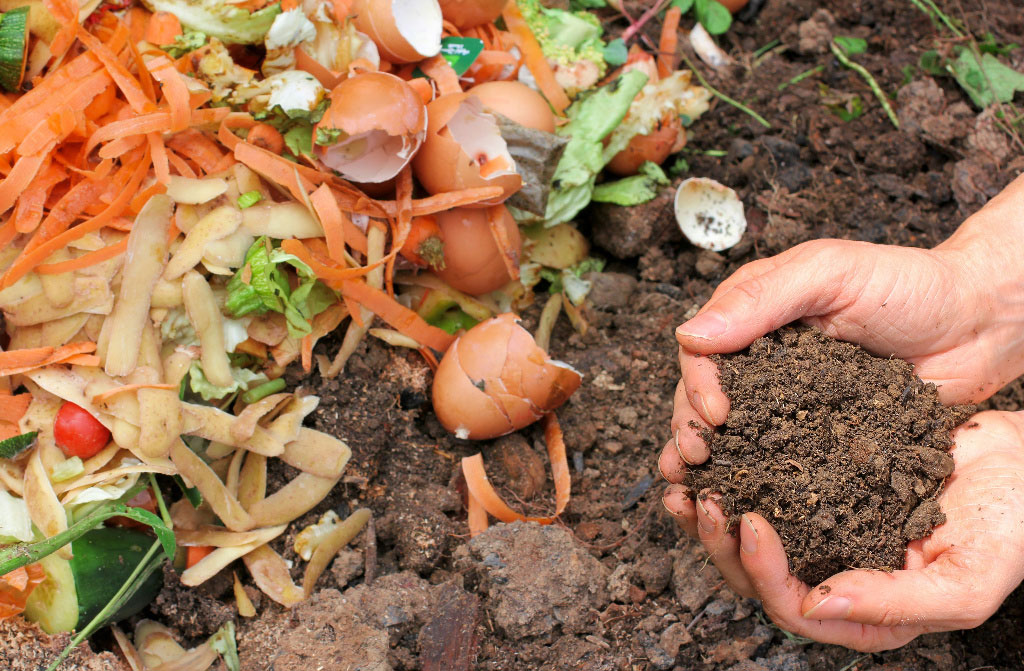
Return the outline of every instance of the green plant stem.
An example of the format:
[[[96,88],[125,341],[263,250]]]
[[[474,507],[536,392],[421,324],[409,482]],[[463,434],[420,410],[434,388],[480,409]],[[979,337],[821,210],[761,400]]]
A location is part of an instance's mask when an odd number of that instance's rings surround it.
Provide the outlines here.
[[[284,389],[286,385],[284,378],[277,378],[273,380],[270,380],[244,392],[241,396],[242,401],[247,404],[252,404],[262,399],[271,394],[276,393]]]
[[[964,33],[956,27],[951,18],[947,15],[935,4],[934,0],[923,0],[923,1],[947,28],[957,37],[964,37]]]
[[[831,51],[843,65],[858,73],[865,81],[881,104],[891,122],[895,128],[899,129],[899,121],[885,94],[872,74],[859,64],[849,59],[839,46],[834,41],[830,41],[830,47]]]
[[[55,671],[60,664],[69,656],[73,649],[85,640],[104,624],[106,620],[120,609],[139,587],[162,563],[163,559],[159,555],[161,548],[160,542],[156,540],[125,582],[114,596],[98,614],[79,632],[73,637],[68,645],[46,671]]]
[[[173,523],[160,489],[154,473],[150,472],[148,475],[153,492],[153,495],[156,500],[161,517],[168,528],[173,530]]]
[[[824,69],[824,65],[820,65],[807,70],[795,76],[786,82],[780,84],[776,89],[781,92],[791,85],[794,85],[815,74],[820,72]]]
[[[752,117],[759,123],[767,128],[772,128],[771,123],[745,105],[719,91],[710,85],[688,57],[684,53],[683,58],[691,70],[695,74],[702,86],[706,88],[710,93],[724,102],[733,106]]]
[[[912,4],[928,16],[935,23],[940,23],[944,25],[957,37],[963,37],[964,35],[953,23],[951,19],[934,4],[933,0],[911,0]]]
[[[780,39],[775,39],[761,47],[756,50],[753,54],[753,58],[756,59],[781,44]]]

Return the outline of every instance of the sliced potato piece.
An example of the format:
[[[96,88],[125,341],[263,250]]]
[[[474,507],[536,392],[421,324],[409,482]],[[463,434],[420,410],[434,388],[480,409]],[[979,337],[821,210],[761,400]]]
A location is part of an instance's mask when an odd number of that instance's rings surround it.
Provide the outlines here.
[[[178,438],[172,443],[169,455],[179,472],[199,489],[205,499],[227,528],[236,531],[246,531],[255,526],[251,517],[235,497],[231,495],[224,484],[211,468]]]
[[[105,370],[109,375],[120,376],[127,375],[135,368],[140,350],[143,329],[149,317],[150,299],[153,288],[163,272],[168,251],[167,231],[170,224],[173,207],[171,199],[164,195],[158,194],[150,198],[137,216],[129,238],[119,295],[113,311],[104,326],[100,347],[107,345],[101,355],[105,360]]]
[[[223,319],[213,291],[203,276],[194,271],[189,271],[184,277],[182,283],[183,301],[190,320],[199,338],[201,345],[201,360],[204,373],[209,381],[216,386],[227,387],[234,383],[229,359],[225,347],[223,328]]]
[[[67,515],[60,503],[47,475],[38,450],[34,450],[26,465],[24,485],[24,497],[32,522],[48,539],[68,529]],[[72,556],[70,545],[65,545],[56,552],[61,558],[70,560]]]
[[[190,178],[178,176],[171,176],[167,189],[166,195],[176,203],[190,204],[194,205],[206,203],[223,194],[228,190],[228,182],[222,178]]]
[[[295,202],[257,204],[242,211],[243,227],[254,236],[267,236],[280,239],[323,237],[324,233],[320,224],[303,204]]]
[[[182,427],[181,404],[176,392],[171,390],[143,388],[138,390],[140,429],[138,441],[138,451],[150,459],[164,457],[168,455],[172,442],[178,439]]]
[[[167,281],[177,279],[196,266],[203,257],[206,249],[212,242],[220,240],[234,233],[240,225],[242,218],[240,211],[231,206],[222,206],[214,209],[199,220],[186,234],[185,238],[167,264],[163,276]]]

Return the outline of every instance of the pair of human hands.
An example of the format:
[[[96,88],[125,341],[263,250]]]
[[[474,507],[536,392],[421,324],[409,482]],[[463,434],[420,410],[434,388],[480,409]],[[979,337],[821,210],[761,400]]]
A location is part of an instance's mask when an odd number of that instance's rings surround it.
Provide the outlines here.
[[[687,464],[702,464],[710,455],[700,432],[725,422],[730,403],[718,384],[717,368],[705,355],[738,351],[769,331],[799,319],[839,339],[854,342],[879,355],[902,357],[914,365],[918,376],[937,385],[943,403],[972,403],[982,400],[1024,371],[1024,261],[1017,249],[998,249],[998,237],[989,232],[1024,198],[1024,179],[1017,179],[1016,190],[992,202],[935,251],[834,240],[812,241],[779,255],[747,264],[720,285],[700,313],[677,329],[682,377],[676,391],[671,437],[660,455],[659,468],[670,484],[662,501],[685,532],[701,541],[725,579],[740,595],[760,597],[765,611],[780,627],[799,635],[868,652],[898,647],[924,633],[975,627],[988,618],[1024,577],[1024,412],[982,412],[956,430],[952,456],[956,467],[938,500],[948,519],[929,536],[909,543],[904,571],[851,570],[832,576],[819,586],[808,586],[790,574],[781,540],[769,523],[757,513],[746,513],[732,532],[714,494],[702,500],[682,484]]]

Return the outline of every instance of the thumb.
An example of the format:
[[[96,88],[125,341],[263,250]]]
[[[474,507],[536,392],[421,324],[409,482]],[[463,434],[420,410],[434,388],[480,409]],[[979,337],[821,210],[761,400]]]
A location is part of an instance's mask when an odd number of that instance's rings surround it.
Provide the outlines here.
[[[871,570],[855,570],[837,574],[809,592],[803,600],[801,611],[806,620],[840,620],[883,627],[895,627],[912,624],[940,630],[972,628],[980,624],[994,612],[1005,597],[998,586],[999,580],[979,580],[980,576],[970,569],[976,562],[954,557],[948,552],[925,568],[917,570],[901,570],[890,573]]]
[[[676,329],[676,338],[682,347],[691,352],[705,354],[733,352],[746,347],[761,336],[801,317],[826,314],[843,288],[841,264],[831,262],[835,256],[829,253],[827,261],[821,253],[828,247],[808,247],[763,273],[751,273],[714,296],[697,315]]]

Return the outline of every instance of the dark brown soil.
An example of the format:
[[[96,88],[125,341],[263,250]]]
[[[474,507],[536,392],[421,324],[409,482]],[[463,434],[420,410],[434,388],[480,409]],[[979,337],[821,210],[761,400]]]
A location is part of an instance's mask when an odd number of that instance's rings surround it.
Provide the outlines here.
[[[703,496],[720,491],[720,504],[734,526],[744,512],[755,511],[770,521],[784,542],[792,573],[811,585],[850,568],[902,569],[907,542],[928,535],[933,527],[946,521],[936,499],[946,477],[953,472],[950,431],[973,414],[973,406],[944,407],[939,401],[935,387],[916,378],[911,365],[896,358],[881,358],[808,327],[786,327],[761,338],[741,353],[713,357],[719,367],[721,384],[732,405],[725,425],[718,431],[704,432],[711,454],[709,461],[688,471],[688,485]]]

